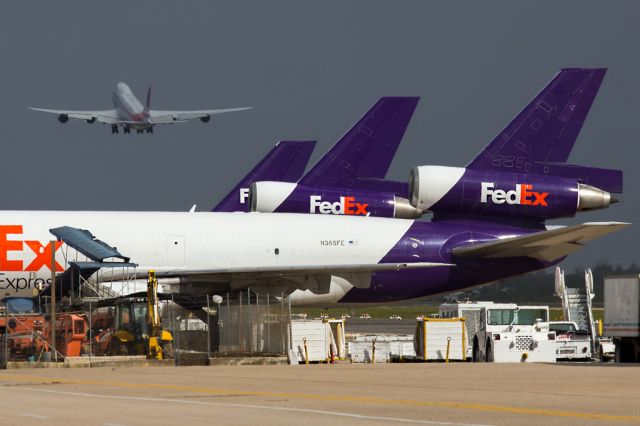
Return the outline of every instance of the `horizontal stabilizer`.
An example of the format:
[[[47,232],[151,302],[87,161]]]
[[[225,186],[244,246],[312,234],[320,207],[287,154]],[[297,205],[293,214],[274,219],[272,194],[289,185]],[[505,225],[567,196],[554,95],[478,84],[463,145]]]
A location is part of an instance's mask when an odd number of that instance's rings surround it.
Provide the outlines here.
[[[534,162],[529,172],[544,175],[573,178],[584,184],[590,185],[608,192],[619,193],[623,193],[623,171],[615,169],[608,169],[585,166],[546,162]]]
[[[409,198],[409,184],[405,182],[377,179],[358,178],[354,180],[353,188],[354,190],[369,191],[390,192],[402,197]]]
[[[550,262],[559,259],[583,248],[585,243],[618,230],[631,224],[618,222],[594,222],[554,229],[516,237],[500,239],[468,246],[454,248],[452,252],[455,256],[470,258],[505,258],[528,257]]]

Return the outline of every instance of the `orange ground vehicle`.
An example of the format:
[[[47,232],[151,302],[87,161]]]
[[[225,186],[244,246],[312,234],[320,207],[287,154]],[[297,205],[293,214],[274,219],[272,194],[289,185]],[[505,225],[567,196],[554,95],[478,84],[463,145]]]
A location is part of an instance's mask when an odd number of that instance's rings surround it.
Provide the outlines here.
[[[80,315],[69,313],[59,314],[56,329],[56,350],[66,357],[76,357],[84,354],[83,343],[86,343],[87,335],[88,321],[86,315]]]
[[[42,313],[36,303],[30,298],[9,297],[4,299],[5,305],[5,313],[0,318],[0,338],[5,339],[4,333],[8,333],[6,337],[9,359],[13,361],[28,360],[37,360],[41,358],[42,354],[49,351],[50,324],[47,317]],[[56,330],[56,350],[64,357],[79,356],[83,354],[83,343],[86,339],[88,324],[86,315],[79,315],[71,313],[62,313],[57,315]]]

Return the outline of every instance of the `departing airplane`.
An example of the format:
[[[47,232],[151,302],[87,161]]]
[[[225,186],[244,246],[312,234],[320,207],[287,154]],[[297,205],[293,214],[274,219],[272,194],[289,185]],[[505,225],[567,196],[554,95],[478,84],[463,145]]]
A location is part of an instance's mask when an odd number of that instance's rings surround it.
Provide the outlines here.
[[[59,275],[58,288],[62,295],[78,291],[76,273],[85,278],[95,273],[100,266],[97,262],[112,260],[114,274],[105,274],[107,280],[125,279],[129,274],[116,272],[131,258],[138,264],[133,275],[142,279],[153,268],[160,279],[180,284],[181,291],[208,294],[244,289],[256,292],[287,293],[293,304],[330,306],[334,304],[351,305],[393,302],[460,290],[553,266],[588,242],[629,225],[617,222],[599,222],[563,227],[546,225],[545,220],[573,216],[578,212],[608,207],[615,201],[610,192],[622,192],[622,171],[565,164],[604,76],[605,69],[567,69],[560,72],[538,96],[465,168],[430,166],[414,167],[410,177],[410,194],[413,207],[434,213],[431,221],[344,215],[247,213],[78,212],[0,211],[0,281],[14,286],[18,280],[40,280],[45,286],[50,274],[48,266],[54,249]],[[74,250],[89,258],[91,262],[71,262]],[[52,247],[46,244],[52,234],[59,241]],[[93,233],[119,250],[94,239]]]
[[[172,111],[150,110],[151,87],[147,92],[146,104],[143,106],[126,83],[118,82],[112,95],[113,109],[97,111],[73,111],[48,109],[29,107],[29,109],[58,115],[58,120],[62,123],[66,123],[70,118],[76,120],[83,120],[90,124],[97,122],[111,125],[112,133],[118,133],[119,126],[123,128],[123,133],[130,133],[133,128],[139,133],[153,133],[153,126],[160,124],[184,123],[190,120],[199,119],[204,123],[208,123],[213,115],[250,109],[251,107],[224,109],[196,110],[188,111]]]

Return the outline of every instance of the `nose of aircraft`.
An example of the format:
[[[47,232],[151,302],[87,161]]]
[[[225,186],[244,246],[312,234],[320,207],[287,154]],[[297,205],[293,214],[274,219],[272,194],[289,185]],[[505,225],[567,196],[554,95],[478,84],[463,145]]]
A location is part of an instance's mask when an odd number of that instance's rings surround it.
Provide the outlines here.
[[[131,90],[127,84],[123,82],[118,82],[116,85],[116,90],[121,93],[130,93],[131,91]]]

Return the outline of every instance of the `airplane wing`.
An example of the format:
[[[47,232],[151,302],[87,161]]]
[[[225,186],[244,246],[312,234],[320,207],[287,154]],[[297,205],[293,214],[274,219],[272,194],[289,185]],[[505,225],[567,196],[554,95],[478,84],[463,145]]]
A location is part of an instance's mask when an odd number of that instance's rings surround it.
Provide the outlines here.
[[[114,109],[98,111],[78,111],[60,110],[48,109],[29,107],[30,110],[49,113],[67,117],[76,120],[95,121],[108,124],[114,124],[125,123],[119,119],[117,111]]]
[[[603,236],[630,225],[629,223],[613,222],[593,222],[570,226],[514,237],[454,248],[451,252],[456,256],[468,258],[500,258],[529,257],[545,261],[553,261],[579,250],[589,241]]]
[[[250,109],[253,107],[243,107],[241,108],[220,109],[204,110],[182,111],[169,111],[151,110],[149,111],[150,119],[153,124],[168,124],[178,122],[184,122],[196,119],[204,119],[208,121],[208,118],[213,115],[231,112],[241,111]]]
[[[328,286],[331,276],[339,276],[345,278],[354,286],[360,288],[369,288],[371,279],[371,274],[375,272],[384,271],[441,267],[451,267],[456,265],[445,263],[421,262],[409,263],[354,264],[282,266],[256,267],[243,267],[216,269],[173,269],[154,268],[157,278],[177,278],[187,281],[218,283],[223,282],[228,282],[233,290],[245,288],[253,284],[278,281],[285,281],[289,283],[289,287],[300,289],[316,288],[322,286],[323,281]],[[135,273],[136,277],[145,278],[148,272],[143,268],[139,267]]]

